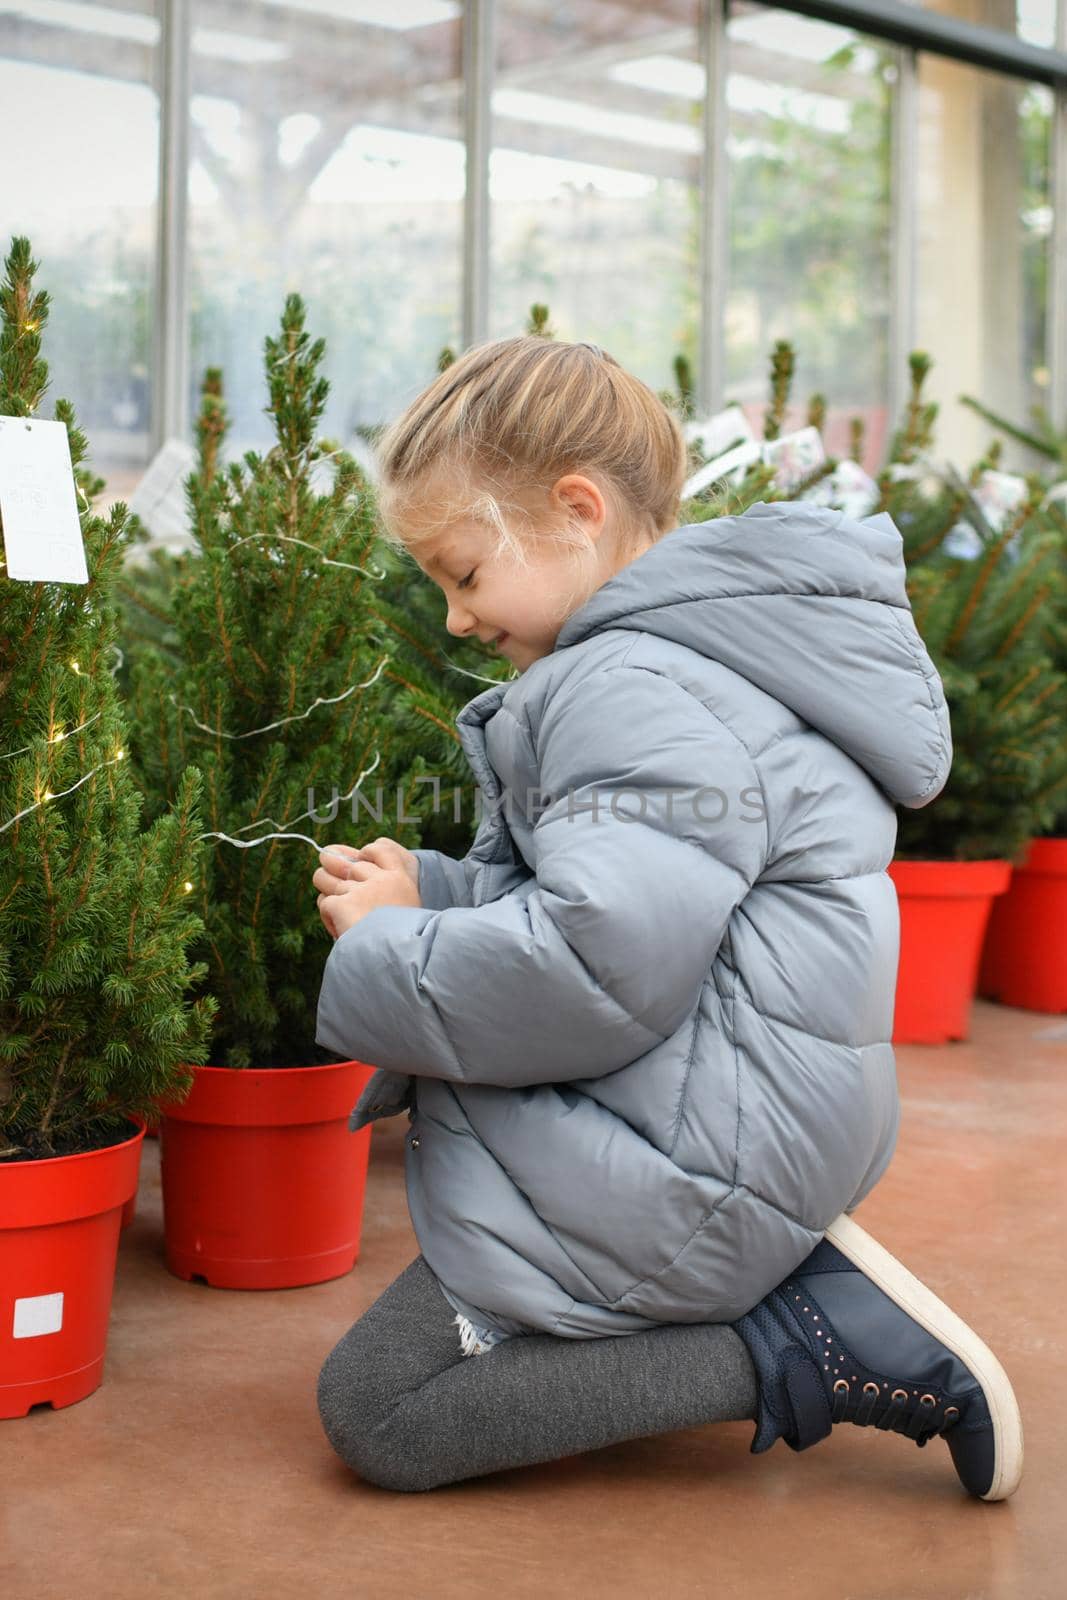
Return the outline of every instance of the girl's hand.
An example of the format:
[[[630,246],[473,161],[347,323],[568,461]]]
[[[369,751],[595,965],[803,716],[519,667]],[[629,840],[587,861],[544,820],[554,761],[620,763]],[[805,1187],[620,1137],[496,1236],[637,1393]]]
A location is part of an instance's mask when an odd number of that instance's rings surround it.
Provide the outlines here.
[[[344,845],[327,846],[320,854],[320,866],[313,876],[313,886],[320,891],[317,903],[321,919],[334,940],[377,906],[392,905],[421,907],[418,885],[418,861],[414,854],[391,839],[380,838],[359,849]]]

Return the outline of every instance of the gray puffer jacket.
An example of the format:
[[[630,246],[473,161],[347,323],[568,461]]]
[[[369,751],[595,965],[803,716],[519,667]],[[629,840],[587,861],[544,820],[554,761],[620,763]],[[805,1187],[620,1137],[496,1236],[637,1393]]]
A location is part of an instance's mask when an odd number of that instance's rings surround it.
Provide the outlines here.
[[[475,1321],[579,1337],[632,1332],[660,1322],[735,1321],[802,1260],[838,1213],[855,1207],[885,1171],[897,1137],[899,1106],[891,1038],[899,944],[898,901],[886,868],[894,853],[897,804],[921,808],[945,786],[953,752],[942,683],[916,631],[906,592],[901,537],[887,513],[861,521],[801,503],[757,504],[743,515],[678,527],[604,584],[563,626],[553,651],[512,682],[482,691],[459,712],[456,727],[487,806],[464,861],[419,850],[422,908],[378,907],[333,944],[318,1005],[318,1043],[380,1067],[352,1116],[353,1127],[412,1104],[406,1160],[408,1202],[420,1250],[453,1299]]]

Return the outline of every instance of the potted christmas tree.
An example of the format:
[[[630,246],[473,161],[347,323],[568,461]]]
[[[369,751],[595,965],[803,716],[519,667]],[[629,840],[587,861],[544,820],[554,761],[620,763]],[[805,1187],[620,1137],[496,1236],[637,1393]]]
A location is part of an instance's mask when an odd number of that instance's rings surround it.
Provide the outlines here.
[[[1057,788],[1063,798],[1051,823],[1035,834],[1024,857],[1015,866],[1009,891],[994,904],[984,946],[978,986],[979,993],[1007,1004],[1037,1011],[1060,1013],[1067,1011],[1067,772]],[[1067,430],[1057,430],[1043,407],[1032,407],[1032,426],[1018,426],[992,412],[972,397],[962,396],[964,402],[1007,435],[1048,459],[1050,483],[1040,509],[1060,536],[1062,549],[1061,572],[1067,567]],[[1067,603],[1048,610],[1049,648],[1058,670],[1067,673]],[[1062,768],[1067,768],[1067,731],[1061,739]],[[1007,478],[1010,487],[1018,480]]]
[[[985,933],[995,900],[1010,886],[1013,865],[1023,860],[1032,839],[1062,811],[1067,772],[1063,758],[1067,682],[1051,643],[1063,579],[1061,539],[1048,514],[1043,486],[1035,478],[1025,480],[1014,508],[993,522],[983,507],[984,475],[991,470],[989,457],[977,464],[966,481],[950,471],[924,480],[920,463],[930,446],[936,407],[922,403],[921,389],[931,364],[922,352],[912,356],[912,397],[905,426],[894,442],[892,459],[898,470],[883,475],[883,502],[903,533],[909,593],[917,626],[944,683],[953,729],[954,759],[949,780],[934,806],[901,816],[893,873],[903,919],[895,1037],[899,1042],[942,1042],[966,1037]]]
[[[196,550],[178,565],[159,620],[162,645],[131,664],[131,692],[137,712],[133,752],[149,793],[165,804],[187,760],[203,769],[209,859],[193,897],[204,924],[205,985],[220,1000],[207,1065],[197,1066],[189,1098],[166,1107],[160,1127],[167,1265],[175,1274],[223,1287],[266,1288],[318,1282],[350,1271],[358,1254],[370,1128],[352,1135],[346,1121],[373,1065],[340,1059],[314,1044],[316,1002],[329,943],[311,882],[321,845],[391,833],[397,782],[402,780],[405,826],[413,824],[410,745],[393,722],[390,631],[375,614],[367,596],[381,586],[373,496],[356,460],[316,439],[328,387],[319,370],[325,350],[306,333],[304,305],[295,294],[286,300],[278,336],[265,340],[266,373],[277,443],[267,452],[222,464],[227,421],[219,373],[208,372],[198,426],[199,463],[186,486]]]
[[[32,287],[36,266],[26,239],[13,240],[0,297],[0,498],[7,495],[6,564],[0,572],[0,1315],[0,1417],[22,1416],[42,1401],[59,1408],[85,1398],[101,1383],[122,1212],[135,1195],[145,1117],[190,1085],[186,1063],[202,1060],[215,1004],[189,994],[206,969],[188,963],[187,948],[201,927],[192,904],[200,866],[199,773],[182,770],[173,804],[143,831],[140,798],[127,759],[127,729],[113,674],[116,655],[115,583],[127,534],[126,507],[117,504],[105,520],[90,505],[102,485],[80,467],[87,449],[70,404],[58,401],[52,422],[36,419],[48,378],[40,347],[49,298]],[[29,497],[46,510],[37,547],[58,535],[61,516],[77,517],[86,574],[34,582],[35,555],[14,542]],[[70,450],[43,480],[21,455],[28,448]]]

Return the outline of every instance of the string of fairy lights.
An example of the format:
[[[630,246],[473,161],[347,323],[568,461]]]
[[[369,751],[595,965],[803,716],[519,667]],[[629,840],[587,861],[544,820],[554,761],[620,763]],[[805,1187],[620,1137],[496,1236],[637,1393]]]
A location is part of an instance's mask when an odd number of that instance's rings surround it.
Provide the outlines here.
[[[239,740],[270,732],[289,723],[305,720],[318,706],[338,704],[360,689],[372,688],[387,664],[389,658],[383,656],[369,678],[352,685],[337,696],[316,698],[304,711],[238,734],[210,726],[200,721],[191,707],[179,703],[173,693],[167,698],[178,710],[185,713],[198,729],[212,737]],[[322,848],[317,841],[306,835],[290,831],[295,823],[316,817],[315,810],[309,810],[280,824],[273,818],[262,818],[236,831],[240,833],[271,824],[275,830],[248,840],[242,840],[221,831],[209,831],[198,836],[198,840],[216,839],[243,850],[273,840],[295,839],[304,842],[317,850]],[[47,789],[30,805],[24,808],[0,826],[0,835],[35,811],[74,792],[99,772],[125,759],[126,752],[120,748],[111,759],[98,764],[66,789],[56,792]],[[99,720],[104,712],[99,712],[71,729],[54,731],[44,742],[46,747],[58,744],[82,732]],[[361,772],[350,790],[335,801],[338,805],[352,798],[358,791],[361,784],[376,768],[380,761],[380,752],[376,752],[373,762]],[[0,755],[0,760],[6,760],[33,751],[33,744]],[[495,685],[498,681],[470,672],[469,676]],[[83,675],[76,659],[69,664],[76,675]],[[121,651],[115,646],[120,658],[117,666],[109,671],[115,672],[122,663]]]
[[[388,664],[388,656],[383,656],[368,679],[351,685],[336,696],[318,697],[304,710],[237,734],[202,722],[192,707],[179,702],[172,693],[167,700],[199,730],[210,737],[237,741],[261,735],[309,718],[319,706],[340,704],[356,692],[372,687]],[[274,818],[262,818],[237,831],[241,833],[271,825],[272,831],[244,840],[216,830],[198,835],[198,840],[214,839],[240,849],[250,849],[272,840],[298,840],[319,851],[319,841],[292,829],[297,822],[315,818],[315,811],[309,810],[279,825]],[[110,759],[100,762],[65,789],[54,792],[47,788],[29,805],[0,825],[1,835],[17,823],[47,805],[72,794],[100,772],[124,760],[126,752],[120,747]],[[266,530],[248,535],[231,545],[231,550],[264,537],[312,550],[323,565],[354,572],[374,581],[383,581],[388,573],[325,556],[317,546],[293,536],[273,534]],[[104,713],[100,712],[71,729],[58,729],[45,742],[46,747],[58,744],[90,728]],[[351,789],[336,804],[352,799],[363,781],[379,765],[380,753],[376,752],[373,762],[357,778]],[[452,669],[477,681],[493,685],[499,680],[465,669],[449,659]],[[27,745],[0,755],[2,761],[33,751],[33,745]],[[114,675],[123,665],[123,653],[117,645],[112,645],[118,661],[109,671]],[[75,478],[76,488],[87,510],[91,504],[80,483]],[[82,676],[79,661],[69,663],[74,674]],[[23,331],[33,333],[37,325],[27,322]],[[280,358],[278,365],[294,358],[296,352]],[[188,893],[194,886],[187,882],[184,887]],[[341,455],[343,451],[332,451],[329,456]],[[0,554],[0,567],[5,565]]]
[[[47,789],[32,803],[0,826],[0,834],[5,832],[19,821],[52,801],[63,798],[79,788],[97,773],[125,759],[125,751],[120,747],[111,759],[100,763],[66,789],[58,792]],[[76,735],[92,725],[103,715],[102,710],[71,729],[58,729],[52,732],[45,742],[46,746],[58,744]],[[33,745],[27,745],[13,751],[0,754],[0,760],[6,760],[32,751]],[[112,647],[118,656],[117,664],[108,670],[113,676],[123,664],[123,654],[117,645]],[[72,659],[70,666],[75,675],[83,676],[79,662]]]
[[[189,715],[196,726],[212,736],[240,739],[271,731],[287,723],[304,720],[319,706],[339,703],[358,690],[369,688],[378,680],[389,658],[382,656],[370,677],[352,685],[336,697],[319,697],[304,711],[240,734],[231,734],[200,722],[189,706],[179,706],[174,695],[167,696],[170,702]],[[198,841],[211,838],[226,842],[237,848],[248,849],[272,839],[294,839],[307,843],[317,850],[321,848],[318,842],[306,835],[289,831],[295,823],[316,817],[313,809],[278,825],[274,818],[261,818],[237,832],[246,832],[253,828],[271,825],[277,830],[243,841],[220,831],[209,831],[198,836]],[[125,759],[126,752],[120,747],[112,758],[96,765],[66,789],[56,792],[47,789],[33,802],[0,826],[0,835],[25,817],[49,803],[71,794],[99,772]],[[98,720],[104,713],[98,713],[70,730],[56,730],[45,742],[46,747],[60,743],[83,731]],[[380,760],[380,752],[376,752],[373,762],[359,774],[350,791],[336,802],[352,798],[365,778],[375,770]],[[0,755],[0,761],[33,751],[32,744]],[[70,669],[81,676],[80,663],[72,660]],[[186,883],[186,893],[194,886]]]
[[[297,839],[309,844],[317,851],[322,849],[321,843],[303,834],[286,831],[299,821],[316,818],[315,810],[310,810],[279,825],[274,818],[262,818],[237,832],[246,832],[251,828],[264,826],[269,824],[282,831],[269,832],[252,840],[243,841],[221,832],[211,832],[200,835],[200,839],[213,838],[227,842],[236,848],[247,849],[272,839]],[[373,762],[359,774],[350,791],[332,803],[340,804],[352,798],[358,791],[363,780],[375,770],[380,760],[380,752],[376,752]]]
[[[361,689],[371,688],[388,664],[388,656],[383,656],[368,679],[355,683],[334,697],[317,697],[305,710],[237,734],[201,723],[192,707],[179,703],[173,693],[168,700],[200,730],[214,738],[238,740],[254,737],[310,717],[319,706],[339,704]],[[197,840],[215,839],[240,849],[250,849],[272,840],[299,840],[319,851],[319,841],[291,829],[298,822],[316,817],[312,809],[279,825],[275,818],[262,818],[237,831],[241,833],[269,825],[274,830],[245,841],[219,831],[204,832]],[[97,774],[124,760],[127,752],[119,747],[112,757],[95,765],[67,788],[55,792],[46,788],[34,801],[0,826],[0,835],[36,811],[75,792]],[[316,553],[323,565],[354,572],[380,582],[388,576],[384,570],[370,570],[358,564],[327,557],[316,545],[295,537],[264,531],[237,540],[230,549],[261,538],[303,547]],[[54,730],[44,742],[46,748],[63,742],[87,730],[104,715],[101,710],[72,728]],[[361,783],[379,764],[381,752],[375,752],[374,760],[358,776],[349,792],[337,800],[348,800],[357,792]],[[2,761],[33,752],[32,743],[0,755]],[[124,656],[118,645],[112,645],[118,661],[109,670],[113,676],[123,665]],[[87,511],[90,507],[90,500],[75,474],[75,487]],[[29,319],[22,324],[21,334],[34,334],[41,324]],[[282,365],[300,355],[298,350],[278,358],[273,365]],[[83,676],[79,661],[69,663],[75,675]],[[345,453],[339,450],[328,453],[324,460]],[[187,881],[182,885],[187,894],[195,885]],[[0,552],[0,570],[7,565]]]
[[[388,662],[388,657],[383,656],[369,679],[350,686],[339,695],[332,697],[317,697],[306,710],[280,719],[261,727],[236,734],[230,733],[222,729],[211,727],[199,721],[191,707],[178,703],[174,694],[168,696],[169,701],[188,716],[195,726],[212,737],[239,740],[255,736],[307,718],[319,706],[340,703],[358,690],[370,687],[377,681]]]
[[[235,733],[206,724],[197,717],[195,709],[178,701],[174,694],[167,695],[169,702],[199,730],[211,737],[237,741],[258,736],[306,719],[321,706],[339,704],[360,690],[372,687],[388,664],[388,656],[383,656],[368,679],[352,684],[336,696],[318,697],[304,710],[253,729]],[[198,836],[198,840],[215,839],[240,849],[249,849],[272,840],[298,840],[318,850],[321,845],[308,835],[291,831],[295,823],[316,817],[310,810],[281,824],[271,818],[258,820],[237,831],[241,833],[273,823],[273,830],[249,840],[242,840],[221,831],[209,831]],[[0,826],[0,835],[35,811],[74,792],[95,775],[125,758],[125,750],[119,749],[111,759],[98,764],[66,789],[56,792],[47,789],[33,802]],[[316,551],[324,564],[350,570],[379,581],[387,577],[384,571],[369,572],[357,564],[329,559],[305,540],[279,534],[278,539]],[[90,727],[103,713],[99,712],[70,730],[58,730],[45,741],[46,746],[60,743]],[[336,802],[349,801],[379,762],[381,753],[376,753],[372,764],[358,775],[354,786]],[[499,680],[475,673],[451,661],[454,670],[479,682],[495,685]],[[34,746],[28,745],[0,755],[0,761],[30,752]],[[123,654],[117,645],[111,645],[118,659],[110,671],[113,676],[123,665]],[[268,535],[256,533],[237,541],[232,548]],[[79,662],[75,660],[69,664],[76,675],[82,675]],[[187,883],[185,887],[188,893],[193,886]]]

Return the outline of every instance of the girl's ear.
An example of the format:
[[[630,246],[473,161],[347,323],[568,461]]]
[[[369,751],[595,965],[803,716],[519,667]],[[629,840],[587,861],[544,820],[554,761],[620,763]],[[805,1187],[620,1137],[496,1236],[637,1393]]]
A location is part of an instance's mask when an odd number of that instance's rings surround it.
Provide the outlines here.
[[[554,486],[552,494],[564,502],[581,521],[589,534],[594,538],[598,537],[607,519],[607,505],[603,494],[597,484],[584,475],[571,473],[561,477]]]

